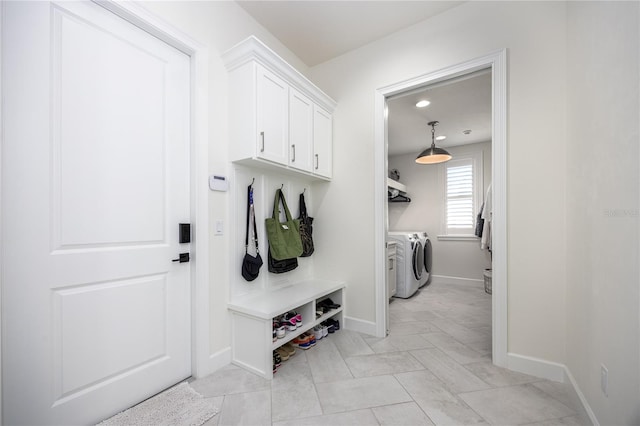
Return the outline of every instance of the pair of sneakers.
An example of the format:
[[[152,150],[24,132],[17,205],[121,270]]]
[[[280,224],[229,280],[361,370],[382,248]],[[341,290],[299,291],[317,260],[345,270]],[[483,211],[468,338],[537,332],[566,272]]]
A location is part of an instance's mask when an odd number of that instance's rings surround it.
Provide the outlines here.
[[[316,340],[320,340],[324,337],[328,336],[329,332],[328,331],[328,327],[322,323],[314,327],[314,333]]]
[[[308,349],[316,344],[316,338],[314,333],[305,332],[291,341],[293,345],[305,350]]]
[[[285,325],[278,321],[274,319],[273,324],[273,342],[277,341],[277,339],[280,339],[285,337],[286,333],[285,329]]]
[[[302,318],[301,314],[300,314],[295,311],[289,311],[280,317],[280,323],[285,325],[288,331],[293,331],[302,326]]]

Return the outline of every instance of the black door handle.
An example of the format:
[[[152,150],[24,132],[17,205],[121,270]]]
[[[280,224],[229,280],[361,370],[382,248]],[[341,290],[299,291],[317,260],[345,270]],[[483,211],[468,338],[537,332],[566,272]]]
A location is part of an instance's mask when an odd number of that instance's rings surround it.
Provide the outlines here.
[[[173,259],[172,262],[174,262],[185,263],[190,261],[190,255],[187,251],[186,253],[180,253],[178,259]]]

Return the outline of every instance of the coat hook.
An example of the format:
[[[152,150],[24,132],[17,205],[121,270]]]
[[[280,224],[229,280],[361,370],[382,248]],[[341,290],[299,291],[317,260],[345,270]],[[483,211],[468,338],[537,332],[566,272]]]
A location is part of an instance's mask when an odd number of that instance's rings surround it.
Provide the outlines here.
[[[306,190],[306,186],[303,190],[303,194],[305,194]]]
[[[281,184],[281,186],[280,190],[282,190],[284,186],[284,184]]]
[[[252,179],[252,184],[251,182],[250,186],[254,186],[253,185],[255,181],[255,177],[253,178]]]

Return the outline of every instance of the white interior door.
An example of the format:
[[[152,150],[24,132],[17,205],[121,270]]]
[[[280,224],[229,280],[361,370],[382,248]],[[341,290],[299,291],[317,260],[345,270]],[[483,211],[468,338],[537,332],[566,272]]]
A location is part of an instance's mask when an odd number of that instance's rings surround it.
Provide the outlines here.
[[[158,392],[191,374],[189,264],[172,262],[180,252],[189,252],[189,244],[178,243],[178,222],[189,222],[189,57],[92,2],[4,2],[2,37],[4,139],[2,147],[2,284],[2,380],[4,424],[87,424],[99,421]]]

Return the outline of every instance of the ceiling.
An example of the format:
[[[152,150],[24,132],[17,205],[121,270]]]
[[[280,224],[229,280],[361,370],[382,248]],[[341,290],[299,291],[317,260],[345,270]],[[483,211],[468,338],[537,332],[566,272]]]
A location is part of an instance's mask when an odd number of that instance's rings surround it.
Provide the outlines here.
[[[436,142],[436,146],[443,148],[491,140],[491,71],[487,70],[432,85],[419,90],[397,96],[388,100],[388,152],[389,156],[411,153],[417,155],[431,144],[431,128],[427,123],[431,121],[440,121],[436,128],[435,136],[444,135],[447,139]],[[423,98],[431,102],[427,107],[419,108],[414,105]],[[467,130],[472,130],[469,134],[462,133]]]
[[[450,9],[464,2],[460,1],[324,1],[307,0],[287,1],[253,1],[237,0],[238,4],[306,64],[311,67],[321,63]]]

